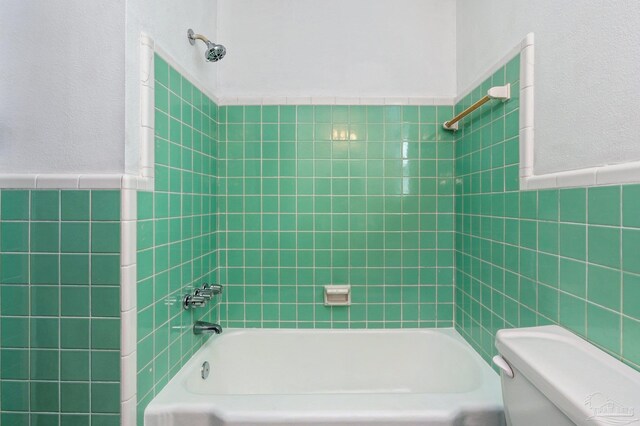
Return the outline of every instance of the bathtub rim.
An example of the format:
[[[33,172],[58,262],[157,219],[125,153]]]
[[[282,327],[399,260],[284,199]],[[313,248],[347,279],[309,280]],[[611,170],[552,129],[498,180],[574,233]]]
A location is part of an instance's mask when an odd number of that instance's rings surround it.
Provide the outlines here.
[[[465,412],[503,412],[502,396],[499,376],[459,333],[454,327],[440,328],[348,329],[302,329],[228,328],[220,335],[212,335],[191,357],[144,409],[145,425],[148,417],[158,417],[194,413],[212,415],[220,419],[249,422],[268,417],[272,421],[289,419],[294,414],[296,418],[326,421],[344,415],[353,416],[373,422],[382,418],[397,419],[420,422],[429,419],[448,422]],[[459,393],[345,393],[291,394],[253,394],[245,395],[192,393],[186,387],[187,371],[200,368],[201,357],[211,345],[227,336],[257,333],[288,334],[309,333],[313,334],[336,333],[344,334],[355,333],[377,334],[396,333],[436,334],[453,340],[463,348],[481,369],[481,383],[475,390]],[[285,406],[291,410],[274,411],[273,406]],[[176,391],[182,391],[181,398],[177,397]]]

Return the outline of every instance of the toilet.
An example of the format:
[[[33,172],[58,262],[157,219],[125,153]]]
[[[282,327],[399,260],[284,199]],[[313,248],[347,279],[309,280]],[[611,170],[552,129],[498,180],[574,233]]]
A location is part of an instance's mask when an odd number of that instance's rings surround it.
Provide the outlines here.
[[[551,325],[537,327],[499,330],[496,336],[496,347],[500,355],[494,357],[494,363],[500,368],[503,398],[507,424],[514,426],[617,425],[640,425],[640,373],[562,327]]]

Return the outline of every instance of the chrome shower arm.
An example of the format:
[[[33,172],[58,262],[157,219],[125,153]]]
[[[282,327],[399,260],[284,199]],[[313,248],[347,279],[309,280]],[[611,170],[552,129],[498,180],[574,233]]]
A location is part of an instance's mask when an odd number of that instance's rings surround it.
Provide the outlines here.
[[[210,43],[209,39],[206,37],[200,34],[196,34],[192,29],[188,29],[188,38],[191,45],[195,45],[195,40],[198,39],[206,43],[206,44]]]

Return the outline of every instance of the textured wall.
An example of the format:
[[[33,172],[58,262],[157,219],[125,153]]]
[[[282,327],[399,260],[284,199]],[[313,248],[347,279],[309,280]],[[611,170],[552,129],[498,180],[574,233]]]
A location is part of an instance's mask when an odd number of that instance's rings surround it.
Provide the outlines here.
[[[125,67],[124,56],[125,4],[124,0],[87,2],[80,0],[68,0],[63,7],[56,2],[10,0],[3,2],[0,18],[0,52],[2,59],[0,86],[0,169],[4,173],[97,173],[122,172],[124,167],[124,91]]]
[[[219,0],[218,37],[229,49],[228,55],[219,65],[219,94],[223,96],[326,96],[349,97],[410,96],[455,96],[455,20],[456,4],[454,0],[385,0],[372,2],[368,0],[326,0],[322,2],[311,0]]]
[[[391,327],[451,326],[453,316],[453,147],[451,135],[443,132],[437,123],[451,116],[452,107],[298,106],[220,106],[220,216],[221,280],[226,286],[222,316],[230,327]],[[352,307],[324,307],[323,286],[327,284],[352,284]]]
[[[640,160],[640,146],[636,129],[640,124],[640,116],[636,113],[640,106],[640,81],[637,76],[640,53],[637,47],[640,43],[640,9],[635,1],[590,0],[577,3],[546,0],[533,2],[522,0],[457,0],[457,66],[458,94],[466,94],[474,80],[513,48],[530,32],[535,32],[535,174],[541,174],[608,164]]]
[[[494,341],[496,331],[501,328],[559,324],[586,338],[635,368],[640,369],[640,264],[637,253],[640,242],[640,185],[634,185],[530,191],[518,191],[518,98],[504,103],[496,103],[467,119],[457,134],[456,144],[456,327],[488,361],[495,354]],[[485,87],[509,82],[517,86],[519,75],[519,56],[481,85]],[[479,98],[483,92],[475,90],[455,108],[459,109]]]

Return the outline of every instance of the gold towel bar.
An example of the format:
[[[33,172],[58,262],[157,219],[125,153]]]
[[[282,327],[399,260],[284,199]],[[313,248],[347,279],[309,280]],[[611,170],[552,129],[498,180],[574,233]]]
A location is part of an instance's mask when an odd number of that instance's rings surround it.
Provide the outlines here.
[[[489,89],[486,95],[450,120],[443,123],[443,129],[455,131],[458,130],[458,122],[468,115],[470,114],[492,99],[499,99],[505,101],[510,99],[510,84],[503,86],[496,86]]]

